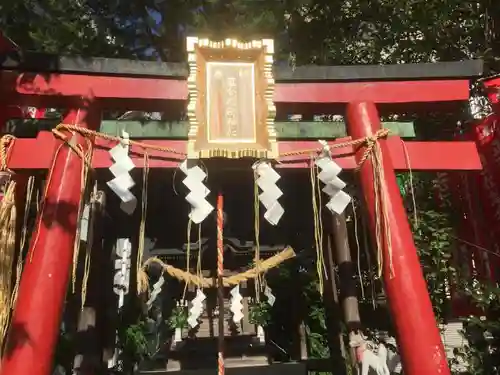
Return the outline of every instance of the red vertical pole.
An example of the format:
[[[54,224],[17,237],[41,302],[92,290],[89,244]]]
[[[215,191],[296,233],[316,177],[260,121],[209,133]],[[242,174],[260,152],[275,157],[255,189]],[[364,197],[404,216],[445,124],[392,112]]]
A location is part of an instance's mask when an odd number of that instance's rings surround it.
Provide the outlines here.
[[[397,340],[405,375],[450,375],[446,356],[434,315],[425,280],[422,273],[419,260],[404,206],[397,183],[393,167],[385,141],[381,139],[380,144],[382,158],[381,162],[384,173],[381,183],[387,193],[386,206],[392,244],[392,276],[389,261],[384,262],[383,276],[389,305],[397,333]],[[349,104],[347,108],[347,123],[349,134],[354,139],[364,138],[375,134],[381,127],[378,112],[374,103],[359,102]],[[360,169],[362,188],[369,215],[372,231],[375,235],[375,221],[382,219],[376,217],[375,210],[374,180],[371,160],[369,158]],[[383,242],[384,259],[389,259],[387,250],[387,241],[384,237]],[[363,150],[359,150],[356,155],[357,162],[362,156]]]
[[[1,369],[1,375],[49,375],[52,370],[53,355],[59,332],[62,313],[73,256],[73,251],[82,183],[82,175],[83,160],[63,142],[59,142],[54,157],[53,166],[48,176],[43,206],[38,218],[38,223],[31,240],[30,250],[24,267],[16,306],[14,311],[6,350]],[[85,127],[95,127],[94,119],[95,113],[83,110],[70,110],[63,123],[76,124]],[[68,134],[72,141],[85,147],[86,144],[81,136]]]
[[[223,284],[224,268],[224,253],[223,230],[224,222],[223,217],[224,213],[223,208],[223,196],[220,192],[217,199],[217,270],[218,282],[217,287],[218,295],[219,315],[218,350],[218,375],[225,375],[224,347],[224,288]]]

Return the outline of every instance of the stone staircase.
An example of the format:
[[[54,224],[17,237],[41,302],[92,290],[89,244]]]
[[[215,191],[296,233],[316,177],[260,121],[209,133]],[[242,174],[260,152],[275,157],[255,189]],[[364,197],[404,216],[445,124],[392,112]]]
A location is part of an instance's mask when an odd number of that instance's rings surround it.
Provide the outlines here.
[[[240,367],[232,366],[234,367],[227,366],[225,370],[225,375],[284,375],[282,374],[291,375],[307,375],[307,368],[305,363],[277,363],[275,364],[261,366],[255,365]],[[203,368],[201,369],[185,369],[173,371],[169,370],[140,370],[139,375],[217,375],[217,371],[216,368]],[[197,360],[194,357],[193,360]]]
[[[224,333],[225,337],[232,337],[240,335],[250,335],[255,334],[255,327],[248,322],[248,312],[245,310],[245,318],[240,323],[236,324],[231,320],[230,304],[228,300],[225,300],[224,307]],[[198,327],[193,332],[197,338],[205,338],[218,337],[219,331],[219,319],[218,310],[214,313],[210,314],[205,310],[200,318],[201,321]]]
[[[205,309],[198,327],[190,332],[182,342],[173,345],[168,355],[167,372],[173,371],[203,369],[217,369],[218,344],[219,322],[218,312],[210,313]],[[229,301],[226,299],[224,307],[224,332],[225,338],[224,352],[226,368],[268,366],[268,360],[265,346],[258,342],[255,332],[255,327],[248,323],[248,312],[245,310],[245,319],[236,325],[232,322]]]
[[[204,312],[200,318],[200,323],[197,328],[188,332],[183,332],[183,341],[170,345],[170,350],[164,351],[158,360],[140,368],[139,375],[217,375],[219,317],[217,311],[207,312],[208,308]],[[225,336],[224,343],[225,375],[280,375],[284,373],[288,375],[307,375],[306,361],[287,363],[270,363],[268,355],[268,347],[257,339],[256,327],[248,322],[248,303],[244,297],[243,303],[244,317],[241,322],[236,325],[232,322],[229,307],[229,301],[225,300],[224,332]]]

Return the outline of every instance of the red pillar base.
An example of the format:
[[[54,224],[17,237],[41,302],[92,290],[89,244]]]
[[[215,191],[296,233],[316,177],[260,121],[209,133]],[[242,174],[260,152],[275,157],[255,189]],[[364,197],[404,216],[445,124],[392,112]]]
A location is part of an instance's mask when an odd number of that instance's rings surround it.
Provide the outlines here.
[[[382,182],[387,193],[386,206],[392,244],[392,275],[388,258],[387,239],[383,239],[384,264],[383,273],[386,294],[397,333],[397,340],[405,375],[450,375],[446,356],[434,315],[426,284],[421,269],[419,260],[404,206],[397,183],[392,163],[384,140],[379,140],[382,158],[381,164],[384,171]],[[364,138],[374,134],[382,127],[376,107],[373,103],[353,103],[348,105],[347,114],[347,123],[349,134],[354,139]],[[374,181],[371,159],[368,159],[361,168],[359,175],[373,233],[375,233],[375,222],[382,219],[376,217],[375,208]],[[356,156],[358,163],[364,150],[359,150]]]
[[[54,350],[57,342],[61,318],[73,256],[73,251],[82,183],[81,175],[83,162],[68,146],[61,143],[62,147],[56,152],[53,167],[49,173],[43,207],[39,215],[37,226],[32,238],[28,258],[32,257],[32,261],[26,260],[21,280],[17,302],[13,315],[6,349],[1,368],[1,375],[47,375],[51,373]],[[64,119],[65,123],[74,123],[84,127],[89,123],[89,112],[81,110],[73,110]],[[81,136],[75,136],[77,141],[85,148],[86,145]]]

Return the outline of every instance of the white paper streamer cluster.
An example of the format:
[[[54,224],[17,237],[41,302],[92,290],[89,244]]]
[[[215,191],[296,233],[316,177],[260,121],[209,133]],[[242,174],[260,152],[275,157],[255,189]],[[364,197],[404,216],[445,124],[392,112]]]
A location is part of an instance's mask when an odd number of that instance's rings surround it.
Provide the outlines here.
[[[115,162],[109,169],[114,177],[112,180],[107,182],[107,184],[110,188],[121,200],[120,208],[130,216],[135,211],[137,204],[137,199],[130,190],[135,184],[129,172],[136,167],[129,156],[129,134],[123,130],[122,135],[123,140],[110,150],[109,152],[112,158]]]
[[[131,260],[132,246],[131,241],[127,238],[119,238],[117,241],[115,251],[117,259],[116,259],[114,264],[115,272],[113,284],[113,292],[118,295],[118,312],[123,308],[125,296],[129,292]],[[112,357],[108,361],[108,369],[117,366],[120,350],[118,347],[118,332],[116,332],[115,341],[115,349]]]
[[[271,306],[273,306],[276,300],[276,298],[272,292],[272,290],[267,284],[264,290],[264,295],[266,296],[268,304]]]
[[[157,282],[153,284],[153,289],[152,289],[150,297],[146,303],[148,310],[150,310],[152,306],[153,303],[161,292],[162,291],[162,287],[165,281],[164,277],[162,276],[161,275]]]
[[[266,210],[263,217],[271,224],[276,226],[284,213],[284,209],[278,201],[278,199],[284,194],[279,188],[276,183],[280,179],[280,175],[274,170],[269,162],[258,162],[253,167],[258,176],[256,183],[263,192],[259,195],[259,201],[262,203]]]
[[[182,172],[187,176],[183,181],[184,185],[190,190],[190,192],[185,199],[191,206],[191,211],[188,217],[196,224],[203,222],[206,217],[212,212],[214,208],[206,199],[210,191],[203,183],[206,177],[206,173],[198,166],[196,166],[189,168],[187,164],[187,160],[185,160],[179,167]]]
[[[240,288],[237,284],[230,292],[231,296],[230,305],[230,310],[233,314],[232,318],[234,323],[239,323],[242,319],[244,316],[243,311],[242,313],[243,307],[242,300],[243,298],[240,292]]]
[[[200,317],[203,311],[203,303],[206,298],[205,294],[203,292],[201,288],[197,289],[197,290],[195,298],[191,301],[192,306],[190,310],[189,309],[188,324],[189,324],[191,328],[195,328],[198,324],[199,317]]]
[[[115,294],[119,295],[120,299],[119,304],[120,308],[123,303],[122,299],[124,295],[128,294],[130,281],[130,269],[131,265],[130,260],[132,250],[131,241],[127,238],[121,238],[117,240],[116,249],[116,254],[117,258],[115,261],[115,272],[113,287]]]
[[[330,197],[329,201],[327,202],[326,207],[333,213],[342,214],[351,200],[350,196],[342,190],[347,185],[338,176],[342,169],[331,157],[330,149],[326,141],[319,140],[323,147],[322,155],[316,159],[315,163],[321,171],[318,175],[319,180],[323,182],[325,185],[322,191]]]

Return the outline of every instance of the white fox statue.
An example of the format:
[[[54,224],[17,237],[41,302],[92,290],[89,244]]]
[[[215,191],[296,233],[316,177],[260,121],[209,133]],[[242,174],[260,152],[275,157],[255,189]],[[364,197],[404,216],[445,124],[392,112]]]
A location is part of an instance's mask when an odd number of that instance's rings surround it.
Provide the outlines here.
[[[358,334],[351,337],[350,342],[350,346],[354,348],[356,353],[357,361],[360,365],[361,371],[361,375],[368,375],[371,367],[377,375],[391,375],[387,363],[387,349],[381,342],[378,346],[377,354],[370,350],[366,341],[362,335]]]

